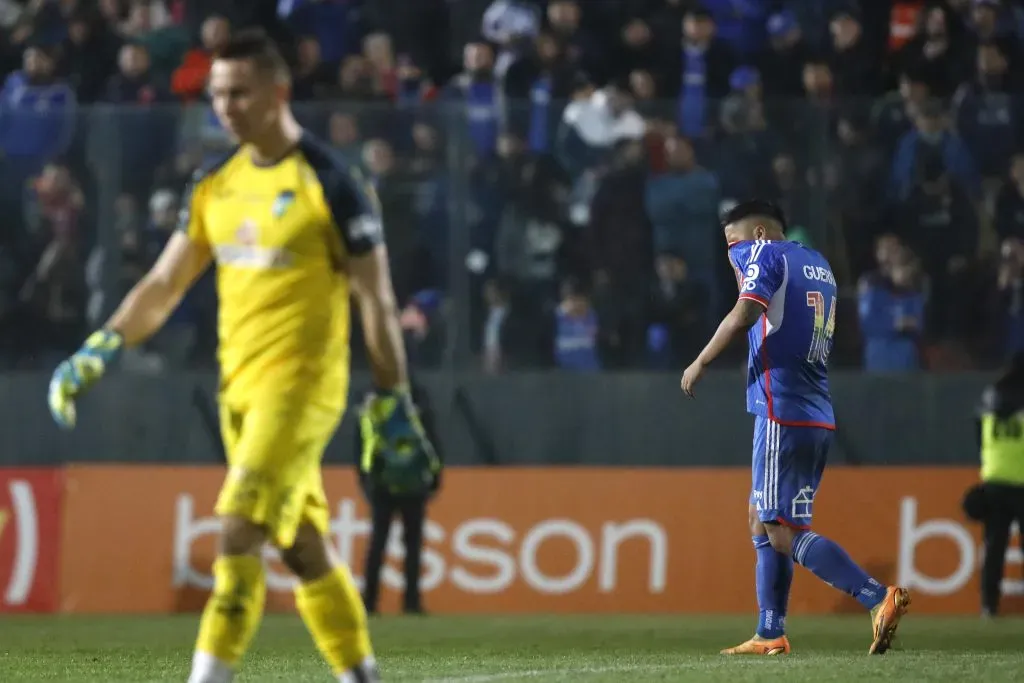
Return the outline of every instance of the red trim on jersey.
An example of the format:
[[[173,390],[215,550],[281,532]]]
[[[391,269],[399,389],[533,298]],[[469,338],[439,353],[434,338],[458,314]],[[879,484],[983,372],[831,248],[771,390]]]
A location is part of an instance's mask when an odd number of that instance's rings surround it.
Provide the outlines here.
[[[762,305],[767,309],[769,305],[770,301],[759,295],[751,293],[744,293],[740,294],[738,298],[741,300],[745,299],[754,301]]]
[[[783,526],[803,531],[809,530],[811,527],[811,525],[799,525],[791,522],[781,517],[776,517],[776,522]]]
[[[835,424],[826,423],[814,421],[785,421],[777,418],[774,413],[773,404],[773,400],[770,383],[770,370],[766,351],[767,327],[767,318],[764,314],[761,319],[762,321],[762,337],[761,356],[767,404],[768,419],[783,426],[794,427],[815,427],[835,431]]]

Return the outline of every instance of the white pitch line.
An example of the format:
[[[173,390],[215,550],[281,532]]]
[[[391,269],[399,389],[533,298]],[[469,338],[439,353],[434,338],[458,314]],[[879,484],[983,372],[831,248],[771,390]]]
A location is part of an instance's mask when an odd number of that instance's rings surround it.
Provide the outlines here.
[[[651,672],[674,668],[668,665],[620,665],[618,666],[588,667],[553,669],[540,669],[516,671],[511,671],[489,674],[474,674],[433,679],[428,679],[423,683],[488,683],[494,681],[522,678],[535,678],[547,676],[556,676],[597,675],[612,673],[626,673]]]

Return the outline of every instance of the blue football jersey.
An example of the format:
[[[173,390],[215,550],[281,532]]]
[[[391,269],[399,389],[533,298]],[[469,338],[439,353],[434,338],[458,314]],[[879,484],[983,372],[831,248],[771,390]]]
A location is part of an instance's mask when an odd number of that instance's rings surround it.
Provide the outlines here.
[[[832,349],[837,301],[837,287],[829,263],[821,254],[796,242],[757,240],[730,244],[729,255],[740,285],[740,299],[755,300],[766,308],[764,314],[748,333],[749,347],[747,402],[747,412],[769,418],[783,425],[834,428],[835,422],[827,378],[827,360]]]

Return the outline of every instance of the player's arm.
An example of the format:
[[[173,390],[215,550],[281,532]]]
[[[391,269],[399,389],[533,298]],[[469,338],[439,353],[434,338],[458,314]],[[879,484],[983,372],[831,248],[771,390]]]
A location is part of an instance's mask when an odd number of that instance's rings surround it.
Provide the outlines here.
[[[380,242],[363,254],[348,258],[348,273],[353,293],[359,312],[375,385],[379,390],[393,390],[406,387],[408,383],[406,355],[398,311],[390,275],[386,247]]]
[[[692,397],[694,387],[699,380],[705,368],[723,352],[738,334],[745,332],[766,312],[772,298],[781,285],[784,268],[765,247],[753,252],[744,270],[738,299],[732,310],[723,319],[710,340],[695,360],[686,370],[681,381],[681,387],[686,394]]]
[[[185,196],[178,230],[171,238],[154,266],[129,293],[104,327],[90,335],[78,351],[58,366],[51,378],[48,393],[48,404],[54,420],[62,427],[72,428],[76,421],[76,398],[103,376],[109,366],[115,362],[125,347],[142,343],[159,330],[178,304],[186,291],[211,262],[211,253],[206,239],[200,212],[193,210],[203,191],[199,186],[202,176],[200,171]]]
[[[765,306],[757,300],[741,297],[730,312],[723,319],[710,340],[697,357],[696,362],[706,367],[719,356],[737,336],[748,331],[757,321],[766,310]]]
[[[130,347],[144,342],[161,328],[192,284],[205,270],[212,260],[208,248],[193,241],[184,233],[179,231],[172,236],[154,266],[131,290],[107,323],[103,329],[119,334],[125,346]]]

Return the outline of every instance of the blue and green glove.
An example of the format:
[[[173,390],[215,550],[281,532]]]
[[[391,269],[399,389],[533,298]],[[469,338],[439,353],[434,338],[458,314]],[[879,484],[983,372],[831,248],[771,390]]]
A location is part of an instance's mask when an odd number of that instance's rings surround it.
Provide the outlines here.
[[[49,407],[54,420],[64,429],[74,428],[76,421],[75,399],[93,385],[118,358],[124,346],[124,339],[119,333],[108,330],[101,330],[92,334],[79,350],[68,359],[59,364],[54,372],[49,385],[48,396]]]
[[[370,394],[360,411],[360,426],[363,443],[361,470],[367,474],[374,473],[374,479],[392,493],[398,495],[422,495],[430,491],[440,469],[440,462],[425,432],[417,410],[408,391],[404,389]]]

